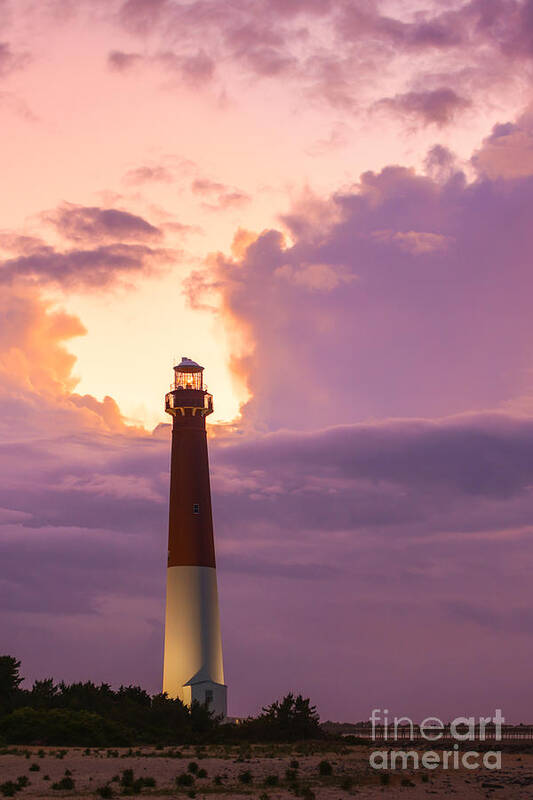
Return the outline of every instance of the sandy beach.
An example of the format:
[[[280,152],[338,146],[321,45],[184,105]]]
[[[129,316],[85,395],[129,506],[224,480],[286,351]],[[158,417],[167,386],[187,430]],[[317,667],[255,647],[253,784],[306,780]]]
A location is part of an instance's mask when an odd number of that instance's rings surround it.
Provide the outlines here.
[[[3,748],[0,755],[0,790],[4,796],[42,798],[75,797],[79,798],[125,796],[136,794],[198,799],[222,796],[228,799],[252,797],[261,800],[279,800],[299,796],[306,799],[345,800],[352,796],[363,799],[403,796],[412,798],[456,796],[460,798],[533,798],[533,753],[502,752],[502,770],[475,769],[397,770],[385,773],[376,772],[369,764],[370,747],[363,746],[323,745],[258,745],[250,747],[222,746],[153,749],[149,747],[136,749],[30,748]]]

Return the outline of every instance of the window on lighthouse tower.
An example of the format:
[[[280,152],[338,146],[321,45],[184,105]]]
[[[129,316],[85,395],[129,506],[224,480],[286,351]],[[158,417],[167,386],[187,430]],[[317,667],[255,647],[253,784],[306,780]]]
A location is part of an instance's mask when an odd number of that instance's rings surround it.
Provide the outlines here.
[[[199,504],[195,503],[194,505],[193,503],[193,513],[195,514],[199,514],[200,512],[200,508]]]

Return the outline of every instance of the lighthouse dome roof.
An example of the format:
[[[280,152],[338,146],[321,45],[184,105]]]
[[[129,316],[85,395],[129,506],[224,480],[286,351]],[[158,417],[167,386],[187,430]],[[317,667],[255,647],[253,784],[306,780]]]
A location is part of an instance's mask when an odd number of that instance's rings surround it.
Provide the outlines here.
[[[192,360],[187,357],[183,356],[180,363],[173,369],[183,372],[196,372],[201,371],[205,369],[196,362]]]

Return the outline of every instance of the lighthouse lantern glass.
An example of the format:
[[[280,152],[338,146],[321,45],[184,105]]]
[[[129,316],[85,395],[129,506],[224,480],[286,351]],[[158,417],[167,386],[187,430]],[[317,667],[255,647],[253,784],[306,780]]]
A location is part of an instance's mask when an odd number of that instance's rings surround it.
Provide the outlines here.
[[[203,371],[200,369],[193,371],[189,369],[186,370],[175,368],[175,378],[174,389],[184,389],[203,390]]]

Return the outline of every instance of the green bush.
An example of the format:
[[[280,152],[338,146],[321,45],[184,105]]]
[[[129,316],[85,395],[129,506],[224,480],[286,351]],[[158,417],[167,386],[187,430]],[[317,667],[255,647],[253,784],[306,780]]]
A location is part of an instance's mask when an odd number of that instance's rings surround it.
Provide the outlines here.
[[[197,773],[199,768],[197,763],[195,762],[190,762],[188,766],[188,771],[191,773],[195,774]]]
[[[271,775],[267,775],[264,780],[264,785],[272,787],[273,786],[277,786],[279,783],[279,779],[277,775],[273,774]]]
[[[40,767],[37,763],[33,763],[29,768],[29,771],[34,772],[40,771]]]
[[[326,760],[322,760],[318,766],[319,774],[322,776],[330,776],[333,772],[333,768],[330,762]]]
[[[253,778],[252,773],[248,770],[240,773],[238,777],[239,781],[244,784],[249,784],[253,782]]]

